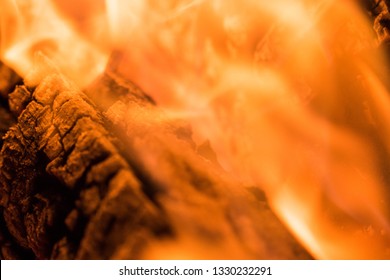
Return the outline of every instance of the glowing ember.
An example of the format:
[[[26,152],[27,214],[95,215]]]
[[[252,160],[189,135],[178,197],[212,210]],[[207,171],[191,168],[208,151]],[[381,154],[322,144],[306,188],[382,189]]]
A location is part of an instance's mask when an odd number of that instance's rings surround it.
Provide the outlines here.
[[[387,166],[389,151],[390,102],[386,85],[381,80],[384,59],[376,46],[371,24],[354,1],[314,0],[235,1],[231,0],[194,1],[126,1],[122,0],[98,1],[34,1],[33,8],[25,1],[1,0],[1,26],[15,26],[14,30],[2,28],[1,39],[1,58],[25,75],[31,67],[33,52],[42,51],[53,60],[60,69],[84,86],[101,71],[110,51],[120,51],[124,58],[118,62],[116,71],[138,84],[174,117],[186,118],[192,123],[196,141],[210,140],[221,165],[234,176],[245,182],[261,186],[266,192],[274,210],[315,257],[328,259],[339,258],[389,258],[390,214],[387,206],[389,199]]]

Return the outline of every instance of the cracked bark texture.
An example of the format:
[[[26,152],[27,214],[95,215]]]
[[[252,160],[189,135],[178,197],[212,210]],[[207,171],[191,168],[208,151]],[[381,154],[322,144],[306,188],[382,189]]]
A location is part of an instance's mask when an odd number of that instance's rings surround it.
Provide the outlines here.
[[[17,117],[17,123],[10,126],[4,138],[0,156],[0,199],[2,214],[1,241],[1,257],[7,259],[29,258],[46,259],[157,259],[163,258],[220,259],[252,258],[281,259],[311,258],[269,209],[265,196],[256,186],[243,186],[231,180],[218,166],[212,156],[212,149],[206,143],[198,148],[191,139],[191,129],[185,122],[170,119],[136,86],[108,71],[86,90],[90,98],[55,70],[41,73],[27,79],[26,86],[17,86],[8,98],[9,105],[7,109]]]

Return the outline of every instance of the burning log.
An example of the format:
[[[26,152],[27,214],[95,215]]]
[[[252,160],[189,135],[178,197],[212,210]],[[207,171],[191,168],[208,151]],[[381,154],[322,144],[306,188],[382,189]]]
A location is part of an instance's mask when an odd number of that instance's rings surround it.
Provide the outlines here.
[[[15,82],[19,79],[17,75],[9,68],[5,65],[0,62],[0,146],[4,145],[3,144],[3,137],[11,126],[16,122],[14,118],[9,110],[6,98],[9,92],[14,85]],[[4,218],[0,217],[0,224],[1,222],[0,231],[0,243],[1,257],[6,255],[12,258],[17,258],[18,256],[15,251],[12,244],[9,240],[9,236],[6,230],[3,226],[3,219]]]
[[[114,144],[115,141],[107,130],[102,116],[85,96],[60,75],[55,74],[45,77],[32,93],[25,87],[17,88],[10,96],[11,109],[29,101],[18,118],[18,123],[10,129],[4,140],[1,161],[2,202],[5,223],[9,232],[20,247],[32,250],[37,258],[110,258],[112,253],[118,248],[117,243],[123,241],[130,231],[135,245],[139,246],[144,242],[138,241],[155,232],[164,232],[164,220],[151,203],[149,203],[140,189],[140,184]],[[132,252],[130,257],[137,257],[136,252]],[[77,252],[71,249],[78,246]]]
[[[185,258],[280,258],[285,259],[310,258],[309,254],[302,248],[279,221],[269,208],[265,196],[259,188],[241,186],[233,181],[208,159],[199,154],[191,138],[190,128],[178,121],[173,121],[156,107],[151,99],[135,86],[108,71],[88,91],[90,95],[105,95],[113,102],[96,105],[65,77],[55,71],[39,71],[26,79],[26,85],[18,87],[9,95],[9,108],[17,117],[17,123],[11,126],[6,134],[0,155],[0,198],[4,222],[1,228],[1,257],[11,259],[19,258],[88,259]]]

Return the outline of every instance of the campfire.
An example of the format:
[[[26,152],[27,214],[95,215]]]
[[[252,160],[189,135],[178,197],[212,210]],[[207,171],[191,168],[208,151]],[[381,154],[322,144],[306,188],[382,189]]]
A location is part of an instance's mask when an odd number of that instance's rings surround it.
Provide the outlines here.
[[[390,151],[389,1],[281,0],[270,1],[174,0],[163,1],[141,0],[0,0],[0,144],[0,256],[4,259],[390,259],[390,179],[388,170]]]

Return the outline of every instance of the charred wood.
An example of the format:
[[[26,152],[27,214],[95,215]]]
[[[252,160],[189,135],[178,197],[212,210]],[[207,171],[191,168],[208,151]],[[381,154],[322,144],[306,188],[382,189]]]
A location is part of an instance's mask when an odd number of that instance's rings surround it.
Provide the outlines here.
[[[10,128],[4,139],[0,161],[1,202],[5,224],[14,244],[22,251],[30,251],[38,258],[80,258],[105,259],[113,256],[130,232],[134,242],[134,247],[127,246],[128,258],[137,258],[141,248],[156,235],[161,235],[165,230],[164,219],[153,204],[149,202],[141,190],[141,184],[115,146],[115,140],[106,129],[103,119],[89,99],[74,87],[62,75],[54,74],[46,77],[31,94],[30,100],[18,118],[18,123]],[[28,90],[17,89],[11,96],[15,106],[18,98],[21,102],[17,108],[21,108],[28,98],[20,93],[29,95]],[[6,253],[3,258],[13,258],[12,254]]]
[[[233,181],[216,163],[216,158],[207,158],[207,154],[212,154],[212,149],[207,143],[198,148],[191,138],[191,128],[183,121],[170,118],[154,104],[153,100],[130,82],[108,71],[87,90],[88,94],[98,105],[63,76],[55,71],[26,78],[26,86],[17,87],[9,97],[9,108],[17,117],[17,123],[11,126],[4,138],[4,142],[0,155],[0,200],[4,223],[0,237],[2,245],[1,258],[108,259],[169,258],[240,258],[293,259],[310,257],[272,212],[260,188],[253,186],[245,186]]]

